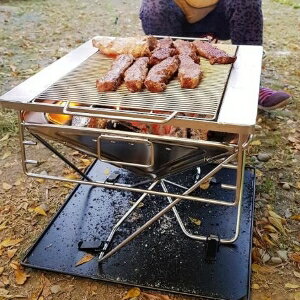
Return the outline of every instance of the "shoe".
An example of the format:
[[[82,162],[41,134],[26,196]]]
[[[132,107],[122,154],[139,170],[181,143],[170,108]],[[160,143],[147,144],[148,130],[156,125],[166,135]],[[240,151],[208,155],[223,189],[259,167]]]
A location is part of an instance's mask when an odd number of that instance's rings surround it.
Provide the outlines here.
[[[283,91],[275,91],[268,88],[262,88],[264,87],[260,88],[258,104],[258,107],[263,110],[267,111],[284,107],[288,104],[290,97],[291,96]]]

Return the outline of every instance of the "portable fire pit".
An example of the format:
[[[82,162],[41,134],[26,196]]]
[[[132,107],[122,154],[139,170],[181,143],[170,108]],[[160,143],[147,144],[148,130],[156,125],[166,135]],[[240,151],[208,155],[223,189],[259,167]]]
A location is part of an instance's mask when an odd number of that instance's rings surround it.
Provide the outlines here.
[[[248,299],[249,293],[250,260],[254,193],[254,172],[250,169],[245,170],[245,151],[251,139],[256,119],[261,67],[262,48],[257,46],[218,45],[230,54],[238,56],[234,65],[210,65],[204,58],[200,61],[205,76],[197,89],[181,89],[177,80],[172,80],[163,93],[151,93],[147,91],[131,93],[122,86],[118,91],[103,93],[96,91],[95,82],[109,67],[111,59],[104,56],[89,41],[0,97],[1,106],[16,109],[19,113],[20,141],[23,170],[28,176],[79,183],[77,187],[42,235],[23,260],[24,264],[32,267],[145,287],[219,299]],[[34,172],[39,161],[28,158],[28,148],[34,149],[39,141],[80,175],[82,179],[69,179],[61,176]],[[51,141],[62,143],[98,159],[86,174],[54,147]],[[161,128],[170,127],[211,133],[208,140],[191,138],[187,136],[161,135],[155,133],[135,130],[141,124]],[[85,252],[96,253],[98,258],[80,267],[75,267],[76,261]],[[105,125],[97,128],[85,127],[80,123],[90,120],[105,120]],[[51,122],[51,117],[61,115],[66,118],[66,122]],[[194,217],[202,221],[201,227],[191,225]]]

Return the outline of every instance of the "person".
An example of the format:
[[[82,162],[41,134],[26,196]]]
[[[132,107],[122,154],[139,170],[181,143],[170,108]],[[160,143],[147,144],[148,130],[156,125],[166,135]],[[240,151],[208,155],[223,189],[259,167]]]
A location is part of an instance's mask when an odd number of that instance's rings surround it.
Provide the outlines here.
[[[263,41],[263,16],[261,6],[261,0],[143,0],[140,9],[140,17],[145,34],[150,35],[179,36],[177,37],[198,37],[210,35],[217,39],[224,40],[231,40],[232,44],[241,45],[262,45]],[[261,87],[259,92],[258,107],[267,111],[278,108],[284,107],[289,101],[290,95],[283,91],[275,91],[269,88]]]

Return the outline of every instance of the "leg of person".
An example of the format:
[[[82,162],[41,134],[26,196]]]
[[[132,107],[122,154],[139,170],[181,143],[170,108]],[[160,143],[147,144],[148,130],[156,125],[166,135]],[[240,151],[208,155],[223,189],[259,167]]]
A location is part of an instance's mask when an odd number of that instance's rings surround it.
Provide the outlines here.
[[[140,11],[140,17],[145,34],[150,35],[181,36],[184,36],[184,24],[187,22],[183,13],[173,0],[143,0]]]

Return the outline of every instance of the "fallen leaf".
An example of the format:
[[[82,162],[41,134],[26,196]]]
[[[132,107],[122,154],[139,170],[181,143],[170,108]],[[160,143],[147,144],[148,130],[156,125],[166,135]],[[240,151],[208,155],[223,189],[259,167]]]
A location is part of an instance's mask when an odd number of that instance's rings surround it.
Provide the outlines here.
[[[82,164],[82,165],[84,168],[88,167],[91,163],[92,161],[88,159],[82,158],[80,160]]]
[[[294,262],[300,263],[300,252],[294,252],[296,253],[292,253],[290,256],[291,260],[296,261]]]
[[[286,232],[281,222],[281,219],[275,218],[271,216],[272,217],[268,217],[269,222],[283,234],[286,235]]]
[[[250,144],[254,146],[260,146],[261,145],[261,141],[259,140],[254,140],[256,141],[252,141]]]
[[[45,181],[45,179],[43,178],[36,178],[35,180],[40,183],[44,183]]]
[[[38,214],[45,216],[47,216],[47,214],[44,209],[40,206],[36,206],[38,207],[34,208],[34,211]]]
[[[61,289],[60,285],[54,285],[50,287],[51,293],[56,294],[60,292],[61,290]]]
[[[190,221],[196,225],[199,226],[201,225],[201,220],[196,218],[189,217]]]
[[[90,261],[94,258],[94,256],[90,254],[85,254],[76,264],[75,266],[77,266],[81,265]]]
[[[269,224],[267,226],[266,224],[263,228],[268,231],[271,232],[275,233],[276,232],[277,232],[276,228],[273,226]]]
[[[5,160],[7,158],[12,154],[10,153],[12,152],[8,151],[4,153],[1,159],[1,160]]]
[[[0,288],[0,296],[3,297],[7,296],[9,293],[9,291],[3,288]]]
[[[293,271],[294,275],[298,278],[300,278],[300,273],[296,271]]]
[[[252,284],[252,289],[258,289],[261,287],[257,284],[256,283]]]
[[[299,288],[300,286],[300,285],[290,283],[286,283],[285,286],[286,288],[295,289]]]
[[[263,266],[256,264],[252,264],[251,268],[253,272],[260,273],[273,273],[275,271],[273,267],[267,266]]]
[[[300,221],[300,215],[295,215],[290,218],[293,220]]]
[[[139,288],[133,288],[131,289],[127,292],[127,294],[121,299],[124,300],[129,299],[140,296],[141,292]]]
[[[104,171],[104,175],[109,175],[110,173],[110,169],[106,168]]]
[[[9,258],[10,259],[14,256],[17,251],[17,249],[8,249],[7,251],[7,255]]]
[[[295,187],[298,189],[300,189],[300,180],[298,183],[297,181]]]
[[[8,265],[15,270],[17,270],[21,268],[20,264],[16,261],[13,261]]]
[[[18,244],[24,239],[20,238],[22,239],[12,239],[8,238],[4,240],[0,243],[0,246],[4,247],[8,247],[17,245]]]
[[[7,183],[5,181],[2,185],[3,189],[6,190],[10,190],[12,187],[13,186]]]
[[[257,177],[262,177],[263,176],[263,172],[261,172],[258,168],[257,170],[256,168],[255,173]]]
[[[64,176],[64,177],[71,180],[75,180],[79,179],[79,176],[75,173],[71,173]]]
[[[21,269],[20,268],[16,270],[15,271],[15,279],[17,284],[19,285],[23,285],[26,281],[29,276]]]
[[[294,300],[300,300],[300,292],[296,292],[294,295]]]
[[[0,267],[0,276],[3,272],[4,270],[4,267]]]
[[[5,286],[6,284],[6,286],[10,284],[9,278],[6,276],[2,276],[1,281],[2,281]]]
[[[8,133],[0,139],[0,142],[7,140],[8,140],[8,139],[10,136],[10,134]]]
[[[74,184],[72,183],[71,183],[66,182],[62,183],[62,186],[66,188],[73,188],[74,186]]]
[[[0,231],[1,231],[7,227],[6,225],[8,221],[4,221],[0,226]]]
[[[281,220],[282,221],[287,221],[285,219],[274,212],[275,211],[269,210],[268,212],[270,216]]]

